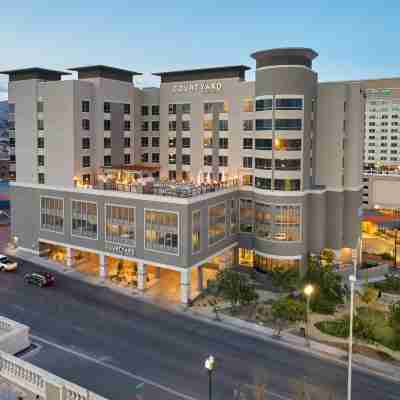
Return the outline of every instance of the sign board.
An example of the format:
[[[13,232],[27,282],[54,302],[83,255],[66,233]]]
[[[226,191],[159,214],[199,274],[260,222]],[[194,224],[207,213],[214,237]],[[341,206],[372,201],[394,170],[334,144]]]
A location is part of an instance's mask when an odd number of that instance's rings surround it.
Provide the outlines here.
[[[222,83],[219,81],[210,82],[205,81],[201,82],[186,82],[172,85],[172,93],[197,93],[195,92],[203,93],[207,93],[218,92],[222,90]]]
[[[392,90],[390,89],[367,89],[366,92],[368,97],[384,97],[391,96],[392,94]]]
[[[105,246],[105,250],[109,252],[124,256],[131,257],[135,256],[135,248],[125,246],[118,244],[110,243],[106,243]]]

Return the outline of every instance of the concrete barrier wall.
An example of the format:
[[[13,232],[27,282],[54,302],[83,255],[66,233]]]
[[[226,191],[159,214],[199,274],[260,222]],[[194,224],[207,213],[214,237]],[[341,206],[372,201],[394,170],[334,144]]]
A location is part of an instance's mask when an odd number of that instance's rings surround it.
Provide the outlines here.
[[[4,317],[0,317],[0,350],[10,354],[15,354],[19,352],[28,348],[31,344],[29,335],[30,331],[29,327],[11,320]]]
[[[84,388],[50,373],[29,363],[4,352],[0,350],[0,377],[14,384],[23,390],[28,392],[35,396],[39,395],[40,399],[47,400],[108,400]]]

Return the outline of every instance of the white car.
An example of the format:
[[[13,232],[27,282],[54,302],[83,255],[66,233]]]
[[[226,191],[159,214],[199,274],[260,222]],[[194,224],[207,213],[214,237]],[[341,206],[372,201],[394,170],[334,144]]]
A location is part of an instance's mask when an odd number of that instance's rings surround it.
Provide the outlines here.
[[[1,255],[0,256],[0,271],[10,272],[12,271],[16,271],[17,269],[17,262],[15,261],[10,260],[7,256]]]

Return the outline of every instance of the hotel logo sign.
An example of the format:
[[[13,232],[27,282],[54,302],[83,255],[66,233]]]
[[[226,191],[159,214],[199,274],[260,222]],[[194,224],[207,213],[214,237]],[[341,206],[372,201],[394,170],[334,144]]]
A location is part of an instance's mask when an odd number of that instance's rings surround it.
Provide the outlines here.
[[[118,244],[106,243],[105,250],[119,255],[131,257],[135,256],[135,250],[136,249],[125,246],[123,246]]]
[[[222,90],[222,83],[219,81],[212,82],[208,82],[204,81],[205,82],[195,82],[197,83],[190,82],[186,82],[178,84],[174,84],[172,87],[172,93],[207,93],[218,92]]]

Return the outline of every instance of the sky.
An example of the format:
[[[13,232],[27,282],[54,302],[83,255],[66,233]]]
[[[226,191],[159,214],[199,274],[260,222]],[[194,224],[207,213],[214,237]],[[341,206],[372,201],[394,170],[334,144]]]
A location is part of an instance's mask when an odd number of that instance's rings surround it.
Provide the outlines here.
[[[313,64],[321,81],[375,78],[400,76],[400,54],[398,47],[400,40],[400,0],[372,0],[331,0],[309,1],[207,0],[153,0],[149,1],[121,0],[69,0],[64,2],[55,0],[17,0],[1,2],[0,9],[0,70],[37,66],[52,69],[62,69],[85,65],[102,64],[129,69],[145,73],[137,80],[138,85],[158,85],[157,79],[151,76],[151,72],[229,65],[246,64],[254,69],[254,62],[249,55],[254,51],[278,47],[311,47],[320,54]],[[0,100],[7,99],[7,78],[3,76],[0,80]],[[248,79],[254,79],[254,70],[248,74]]]

